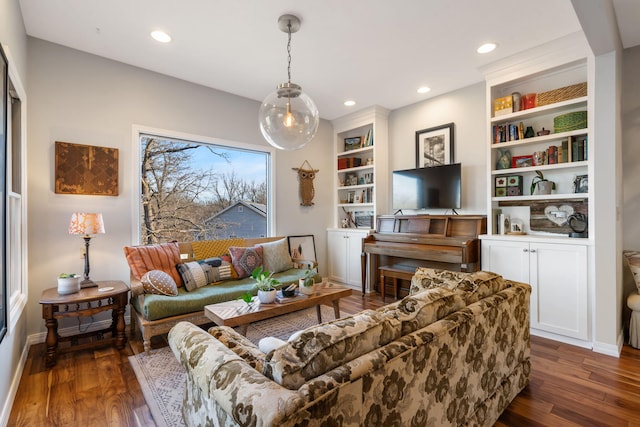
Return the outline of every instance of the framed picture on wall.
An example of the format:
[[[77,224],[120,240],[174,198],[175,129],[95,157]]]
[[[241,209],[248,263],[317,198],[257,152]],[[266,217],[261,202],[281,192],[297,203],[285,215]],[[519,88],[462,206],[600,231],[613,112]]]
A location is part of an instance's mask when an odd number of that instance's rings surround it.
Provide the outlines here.
[[[427,167],[454,163],[454,122],[443,125],[416,131],[416,167]]]

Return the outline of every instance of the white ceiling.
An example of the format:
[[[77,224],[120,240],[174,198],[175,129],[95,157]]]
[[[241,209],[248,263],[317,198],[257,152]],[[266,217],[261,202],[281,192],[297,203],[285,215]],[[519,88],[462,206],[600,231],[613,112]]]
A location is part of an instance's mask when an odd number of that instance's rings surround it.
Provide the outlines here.
[[[286,81],[286,35],[277,28],[277,18],[284,13],[294,13],[302,19],[302,29],[292,36],[292,80],[314,99],[323,118],[330,120],[361,108],[376,104],[393,110],[483,80],[477,67],[579,30],[580,25],[569,0],[322,0],[181,0],[19,0],[28,35],[111,59],[260,101],[280,83]],[[614,0],[624,47],[640,44],[640,0]],[[173,41],[165,46],[156,42],[148,35],[154,29],[163,29],[172,36]],[[476,54],[476,48],[485,41],[496,41],[500,48],[486,55]],[[429,85],[433,90],[423,96],[415,90],[423,85]],[[348,98],[358,103],[349,109],[342,104]]]

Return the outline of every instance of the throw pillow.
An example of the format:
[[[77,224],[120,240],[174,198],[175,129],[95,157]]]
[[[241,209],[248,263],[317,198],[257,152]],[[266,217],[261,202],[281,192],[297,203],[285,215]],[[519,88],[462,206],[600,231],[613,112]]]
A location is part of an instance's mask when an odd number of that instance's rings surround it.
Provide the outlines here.
[[[261,246],[257,246],[253,247],[228,247],[232,260],[232,264],[239,278],[249,277],[255,268],[263,265],[263,251]]]
[[[172,296],[178,295],[177,285],[171,276],[163,271],[159,270],[151,270],[143,275],[141,279],[145,293]]]
[[[150,245],[134,246],[125,246],[123,249],[132,273],[140,281],[144,274],[152,270],[160,270],[170,275],[178,286],[182,286],[181,278],[176,269],[176,265],[181,262],[179,246],[177,242],[172,242],[168,243],[162,243]]]
[[[209,258],[199,261],[201,263],[205,263],[213,267],[219,267],[222,263],[222,259],[219,257],[211,257],[213,258]]]
[[[212,257],[218,257],[226,253],[229,246],[245,246],[245,238],[237,238],[235,239],[207,240],[191,242],[192,249],[196,260],[200,260]]]
[[[238,279],[238,274],[232,264],[232,259],[230,254],[225,254],[220,256],[221,259],[224,264],[229,266],[231,277],[231,279]]]
[[[260,244],[263,249],[263,265],[266,270],[275,273],[281,272],[293,268],[293,262],[289,252],[287,240],[283,238],[283,239],[277,241]]]

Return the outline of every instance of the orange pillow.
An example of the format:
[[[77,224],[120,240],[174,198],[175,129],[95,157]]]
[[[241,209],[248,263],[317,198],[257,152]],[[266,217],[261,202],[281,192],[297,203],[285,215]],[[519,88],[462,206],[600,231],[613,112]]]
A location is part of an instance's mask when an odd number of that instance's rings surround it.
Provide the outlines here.
[[[123,248],[128,263],[132,273],[137,279],[141,280],[146,273],[153,270],[160,270],[170,275],[179,288],[183,286],[181,278],[175,266],[181,262],[179,246],[177,242],[169,242],[150,245],[132,246],[126,246]]]

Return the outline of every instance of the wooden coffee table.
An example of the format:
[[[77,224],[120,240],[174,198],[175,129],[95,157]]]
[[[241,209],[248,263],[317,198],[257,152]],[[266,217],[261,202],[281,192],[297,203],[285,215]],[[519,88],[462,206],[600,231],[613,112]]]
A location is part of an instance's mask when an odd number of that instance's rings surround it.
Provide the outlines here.
[[[323,286],[316,287],[316,292],[311,296],[301,295],[270,304],[260,304],[254,296],[254,302],[250,305],[240,300],[231,301],[208,305],[204,307],[205,316],[220,326],[241,327],[241,334],[246,335],[247,326],[251,323],[316,306],[318,322],[322,323],[320,304],[333,305],[336,320],[340,316],[339,299],[351,295],[352,290],[346,287],[324,282]]]

